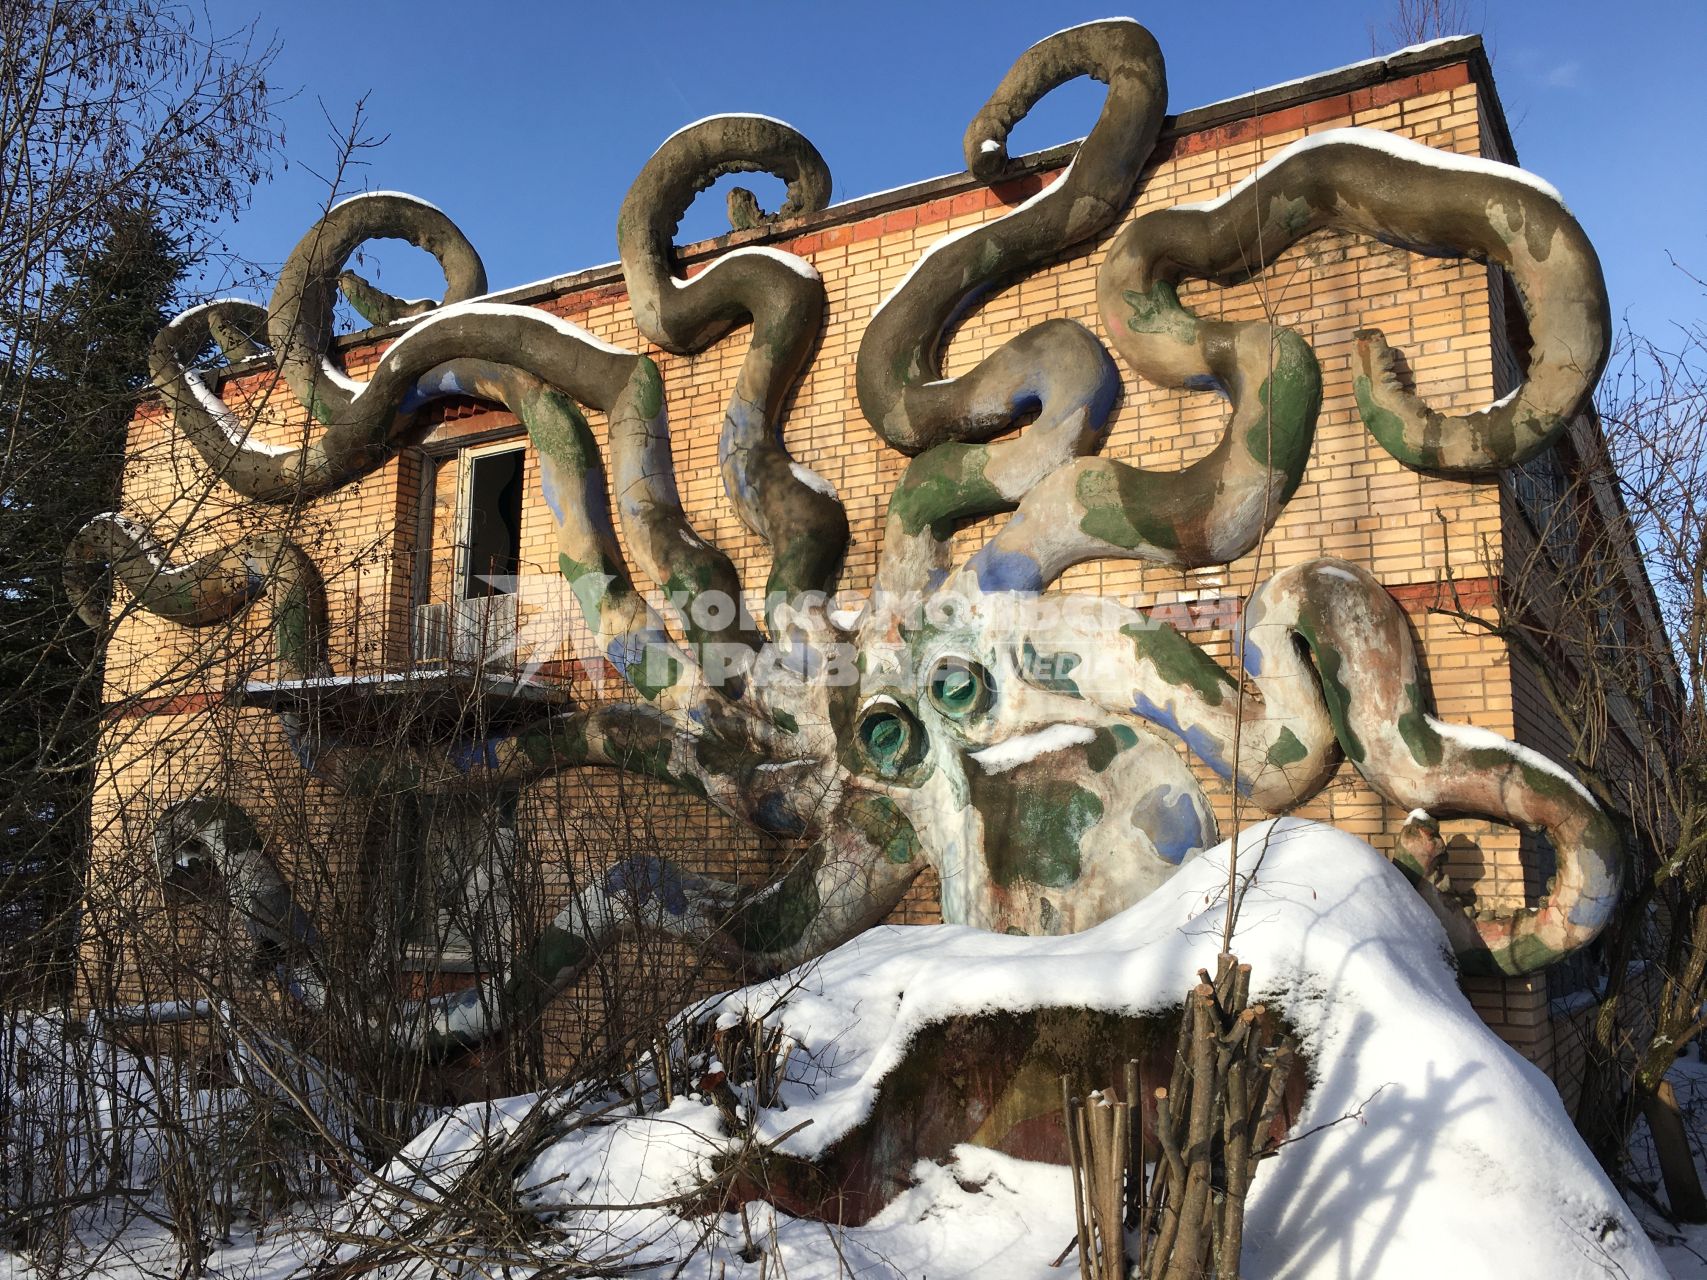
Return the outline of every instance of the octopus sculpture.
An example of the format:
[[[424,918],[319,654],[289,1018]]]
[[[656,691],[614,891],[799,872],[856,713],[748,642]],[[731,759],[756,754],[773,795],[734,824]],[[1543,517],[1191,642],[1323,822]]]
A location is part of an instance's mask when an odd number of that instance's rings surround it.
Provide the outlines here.
[[[944,335],[981,298],[1114,225],[1129,206],[1165,119],[1164,61],[1142,25],[1113,19],[1053,34],[1023,53],[965,132],[966,162],[986,182],[1009,170],[1005,138],[1044,93],[1084,75],[1108,88],[1099,118],[1058,180],[1003,216],[938,241],[870,318],[857,354],[857,402],[874,431],[911,460],[890,498],[874,592],[856,619],[829,608],[849,531],[836,491],[787,452],[783,412],[822,326],[826,290],[811,264],[776,247],[736,247],[690,279],[677,270],[672,240],[687,205],[722,174],[765,171],[787,184],[787,204],[766,216],[743,191],[730,201],[737,224],[819,211],[831,192],[827,166],[809,140],[778,120],[732,114],[689,125],[659,147],[628,192],[617,223],[622,270],[640,334],[669,352],[696,353],[747,321],[752,333],[722,424],[719,459],[729,502],[772,553],[762,619],[746,616],[735,564],[683,514],[657,364],[535,308],[489,302],[479,256],[441,211],[406,195],[361,196],[333,207],[291,252],[270,308],[226,300],[184,312],[155,343],[152,372],[181,429],[220,480],[257,504],[301,504],[381,467],[417,435],[419,410],[446,396],[505,405],[526,426],[556,529],[559,569],[630,697],[559,712],[483,741],[374,747],[337,742],[281,712],[303,766],[343,788],[464,786],[471,777],[513,787],[582,765],[634,771],[696,794],[755,829],[801,839],[805,854],[773,884],[740,888],[647,856],[622,860],[568,900],[542,934],[472,990],[422,1001],[395,1034],[409,1045],[467,1045],[499,1029],[504,989],[561,990],[618,937],[651,928],[724,948],[759,973],[790,967],[882,920],[927,865],[940,873],[943,918],[995,930],[1051,934],[1086,929],[1152,892],[1218,835],[1210,801],[1173,739],[1261,811],[1281,813],[1308,799],[1346,757],[1375,791],[1410,813],[1396,856],[1439,912],[1466,970],[1529,972],[1589,942],[1606,921],[1619,889],[1621,852],[1610,820],[1565,770],[1495,734],[1435,719],[1404,615],[1368,571],[1330,558],[1283,568],[1244,602],[1232,675],[1174,627],[1142,611],[1050,590],[1071,565],[1111,558],[1192,568],[1231,561],[1257,546],[1298,487],[1311,451],[1323,375],[1305,337],[1272,323],[1201,318],[1179,300],[1181,281],[1241,282],[1319,228],[1358,233],[1415,252],[1499,264],[1517,287],[1531,335],[1520,386],[1486,410],[1445,416],[1409,392],[1379,331],[1357,333],[1352,370],[1358,412],[1380,445],[1406,466],[1446,477],[1481,478],[1545,451],[1586,402],[1608,356],[1609,310],[1596,253],[1553,191],[1524,172],[1363,129],[1332,130],[1289,146],[1219,200],[1145,213],[1114,235],[1097,281],[1102,332],[1128,371],[1161,387],[1219,391],[1228,408],[1219,444],[1181,471],[1146,470],[1101,453],[1124,376],[1099,335],[1068,318],[1047,319],[1017,335],[959,378],[942,374]],[[69,550],[69,581],[91,622],[104,626],[107,570],[151,613],[197,627],[266,599],[283,676],[308,678],[326,670],[326,606],[316,565],[287,537],[258,535],[188,564],[174,564],[144,526],[114,514],[86,525]],[[166,856],[209,858],[307,999],[322,993],[313,930],[241,809],[214,795],[169,809],[157,836]],[[1449,891],[1435,815],[1475,815],[1546,835],[1557,871],[1536,905],[1472,915]],[[232,355],[263,335],[280,377],[313,415],[300,444],[261,445],[191,362],[213,337]],[[405,239],[437,256],[448,283],[442,304],[401,304],[343,267],[358,245],[380,236]],[[373,321],[408,321],[365,381],[352,380],[329,356],[338,291]],[[956,531],[1004,517],[980,550],[956,563]],[[608,465],[583,413],[608,420]]]

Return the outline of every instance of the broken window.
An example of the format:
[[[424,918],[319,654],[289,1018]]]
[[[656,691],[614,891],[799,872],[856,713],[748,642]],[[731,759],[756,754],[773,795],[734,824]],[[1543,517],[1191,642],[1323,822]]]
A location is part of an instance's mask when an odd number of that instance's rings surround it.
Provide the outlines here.
[[[473,457],[466,488],[465,537],[466,555],[462,575],[464,597],[469,599],[514,593],[521,552],[521,521],[524,453],[520,448]]]

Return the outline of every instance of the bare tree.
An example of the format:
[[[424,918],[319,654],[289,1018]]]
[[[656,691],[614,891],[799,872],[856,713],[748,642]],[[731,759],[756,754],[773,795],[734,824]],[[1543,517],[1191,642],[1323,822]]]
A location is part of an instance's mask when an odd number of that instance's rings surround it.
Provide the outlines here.
[[[74,618],[57,583],[65,529],[117,504],[123,441],[136,394],[147,380],[146,351],[155,331],[185,301],[184,273],[209,250],[214,222],[244,205],[279,139],[265,76],[277,49],[249,28],[220,34],[203,12],[164,0],[25,0],[0,6],[0,496],[0,719],[7,727],[0,823],[0,933],[34,945],[46,929],[57,938],[39,975],[62,974],[70,935],[64,927],[80,884],[80,851],[88,842],[81,809],[100,694],[96,647]]]
[[[1469,33],[1480,29],[1482,23],[1474,18],[1470,0],[1394,0],[1392,12],[1383,31],[1371,22],[1369,29],[1371,52],[1377,54],[1454,35]]]
[[[1493,619],[1461,607],[1450,610],[1468,626],[1495,630],[1512,646],[1520,705],[1533,693],[1531,714],[1620,827],[1636,864],[1614,922],[1599,945],[1596,971],[1579,974],[1598,1003],[1583,1035],[1584,1070],[1576,1122],[1605,1168],[1619,1177],[1635,1118],[1648,1118],[1661,1153],[1672,1213],[1688,1221],[1707,1220],[1707,1209],[1665,1076],[1678,1053],[1707,1026],[1701,1013],[1707,982],[1707,635],[1707,330],[1681,325],[1668,343],[1626,334],[1598,399],[1599,431],[1580,421],[1561,456],[1543,455],[1508,478],[1506,500],[1516,509],[1505,548],[1488,550],[1486,568],[1503,583]]]

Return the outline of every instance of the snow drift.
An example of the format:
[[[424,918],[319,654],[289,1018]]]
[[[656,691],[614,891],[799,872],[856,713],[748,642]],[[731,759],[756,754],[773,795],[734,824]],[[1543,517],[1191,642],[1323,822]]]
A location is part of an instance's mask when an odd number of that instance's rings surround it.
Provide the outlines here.
[[[1289,1143],[1261,1169],[1246,1213],[1246,1277],[1515,1277],[1663,1276],[1665,1272],[1634,1218],[1577,1138],[1551,1084],[1482,1025],[1457,987],[1442,927],[1398,872],[1362,840],[1320,825],[1287,818],[1245,830],[1237,848],[1245,888],[1233,950],[1253,968],[1253,994],[1284,1011],[1311,1066],[1311,1087]],[[1090,931],[1058,938],[1008,937],[956,926],[880,927],[798,971],[721,997],[687,1015],[732,1023],[759,1014],[798,1042],[776,1107],[747,1106],[751,1134],[732,1136],[717,1109],[694,1097],[639,1117],[629,1108],[574,1127],[536,1156],[517,1182],[522,1201],[547,1219],[579,1260],[607,1257],[669,1274],[697,1249],[713,1274],[754,1275],[768,1253],[793,1280],[841,1275],[1061,1277],[1051,1264],[1074,1233],[1068,1171],[965,1145],[945,1164],[919,1161],[913,1186],[862,1227],[839,1228],[752,1204],[743,1221],[693,1198],[720,1165],[757,1143],[800,1158],[822,1154],[869,1117],[881,1086],[922,1030],[955,1016],[1066,1007],[1143,1016],[1176,1006],[1199,966],[1211,968],[1221,943],[1228,845],[1198,857],[1155,895]],[[465,1107],[425,1132],[383,1173],[392,1189],[365,1188],[346,1206],[350,1224],[383,1236],[397,1220],[396,1186],[441,1187],[482,1143],[518,1125],[531,1099]]]

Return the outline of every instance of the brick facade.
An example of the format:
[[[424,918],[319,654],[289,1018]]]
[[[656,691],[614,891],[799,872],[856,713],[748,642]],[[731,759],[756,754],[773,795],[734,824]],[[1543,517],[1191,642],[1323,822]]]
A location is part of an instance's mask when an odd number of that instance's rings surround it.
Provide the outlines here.
[[[1500,549],[1515,518],[1497,486],[1437,479],[1402,467],[1362,427],[1351,395],[1352,332],[1378,326],[1407,356],[1419,390],[1441,410],[1465,412],[1501,396],[1514,376],[1501,281],[1472,262],[1422,258],[1347,234],[1316,233],[1249,285],[1225,289],[1193,281],[1181,296],[1199,314],[1232,320],[1269,316],[1307,338],[1321,363],[1325,390],[1313,456],[1299,490],[1260,549],[1235,564],[1188,572],[1130,563],[1091,564],[1069,573],[1062,587],[1141,604],[1179,602],[1175,621],[1225,664],[1239,601],[1275,569],[1326,553],[1369,566],[1409,612],[1441,715],[1549,748],[1549,735],[1501,645],[1429,609],[1451,595],[1468,610],[1489,612]],[[361,853],[346,802],[298,779],[268,711],[235,707],[225,691],[268,668],[265,609],[197,633],[133,612],[120,624],[108,654],[109,752],[95,810],[100,853],[106,867],[131,866],[161,805],[213,783],[249,799],[282,832],[280,861],[299,881],[348,875]],[[832,483],[847,506],[853,535],[841,587],[858,595],[873,577],[885,504],[907,460],[884,445],[860,417],[852,389],[856,349],[870,312],[936,239],[997,216],[1044,185],[1067,159],[1064,150],[1036,157],[1025,176],[989,190],[963,175],[891,192],[761,231],[736,233],[682,251],[690,270],[737,244],[769,243],[810,260],[825,280],[829,302],[821,346],[792,399],[785,435],[795,457]],[[1289,142],[1328,128],[1368,125],[1458,153],[1513,158],[1478,42],[1465,39],[1173,118],[1128,215],[1220,194]],[[454,512],[459,448],[524,436],[508,413],[463,403],[431,410],[417,449],[298,514],[297,531],[328,577],[335,669],[360,674],[392,669],[409,658],[407,618],[424,581],[440,599],[451,568],[442,531]],[[644,840],[696,870],[759,880],[781,853],[705,806],[638,779],[591,771],[546,783],[523,796],[521,818],[547,899],[610,857],[611,838]],[[618,271],[604,267],[505,296],[571,319],[605,341],[652,354],[664,374],[680,490],[694,527],[730,554],[748,585],[765,582],[768,553],[725,503],[717,463],[718,427],[749,337],[744,327],[691,359],[653,350],[635,332]],[[132,431],[124,508],[164,530],[186,529],[184,551],[204,551],[252,517],[236,494],[208,482],[200,459],[153,403],[140,409]],[[1094,280],[1111,232],[984,302],[952,336],[945,373],[960,374],[1025,327],[1052,316],[1074,317],[1096,330]],[[1106,452],[1154,468],[1178,468],[1210,449],[1223,431],[1224,405],[1212,395],[1165,392],[1129,376]],[[1485,823],[1448,823],[1453,880],[1488,902],[1512,904],[1528,892],[1516,832]],[[1477,1009],[1510,1044],[1545,1067],[1555,1058],[1544,978],[1467,982]],[[1347,768],[1301,811],[1390,848],[1403,819]],[[265,369],[240,369],[222,392],[236,409],[266,407],[256,434],[285,443],[306,430],[306,414]],[[530,453],[522,519],[521,578],[550,583],[557,554]],[[594,976],[552,1009],[547,1042],[572,1051],[595,1031],[601,979]],[[584,687],[603,673],[573,657],[592,651],[577,617],[556,669]],[[383,330],[348,339],[343,358],[360,379],[387,340]],[[903,922],[934,919],[936,886],[924,878],[895,914]],[[115,873],[91,891],[150,893],[148,877]],[[671,954],[630,948],[622,963],[669,966]],[[1204,775],[1227,830],[1232,816],[1224,783]],[[546,605],[524,590],[523,622]],[[422,512],[439,533],[424,546]]]

